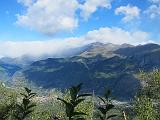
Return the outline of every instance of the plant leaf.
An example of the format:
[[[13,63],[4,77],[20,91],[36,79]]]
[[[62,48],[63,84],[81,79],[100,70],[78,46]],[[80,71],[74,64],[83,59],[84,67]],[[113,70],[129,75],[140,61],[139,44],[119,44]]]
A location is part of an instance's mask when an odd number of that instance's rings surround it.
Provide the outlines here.
[[[24,97],[23,102],[24,106],[27,106],[30,102],[30,100],[29,99],[25,99]]]
[[[36,106],[36,104],[32,104],[28,106],[27,109],[28,109],[32,108]]]
[[[99,107],[98,109],[104,116],[106,113],[106,109],[102,107]]]
[[[110,104],[106,105],[106,112],[112,109],[113,107],[114,109],[114,105]]]
[[[80,112],[75,112],[73,113],[74,117],[76,115],[88,115],[86,113]]]
[[[99,100],[100,98],[102,102],[105,103],[106,103],[105,99],[101,98],[103,97],[98,96]]]
[[[116,115],[111,115],[106,118],[108,119],[118,116]]]
[[[92,96],[92,94],[81,94],[80,96],[79,94],[77,98],[81,97]]]
[[[22,93],[19,93],[26,98],[28,97],[26,94]]]
[[[25,87],[25,89],[28,94],[32,92],[31,91],[29,88]]]
[[[66,104],[67,106],[68,102],[60,98],[57,98],[57,100],[59,100]]]

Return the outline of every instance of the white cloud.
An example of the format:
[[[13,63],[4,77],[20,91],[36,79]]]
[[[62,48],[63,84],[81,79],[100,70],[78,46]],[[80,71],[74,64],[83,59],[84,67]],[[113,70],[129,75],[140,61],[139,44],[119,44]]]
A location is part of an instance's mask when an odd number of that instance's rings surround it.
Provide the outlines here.
[[[19,3],[20,3],[26,6],[29,6],[33,4],[35,0],[17,0],[18,2]]]
[[[160,4],[160,0],[149,0],[150,2],[156,4]]]
[[[140,12],[141,10],[136,6],[126,5],[128,6],[121,6],[115,10],[115,14],[117,15],[122,14],[124,14],[124,18],[122,19],[124,22],[128,22],[134,19],[139,17],[140,16]]]
[[[38,57],[42,55],[53,55],[60,54],[65,51],[71,48],[79,47],[80,46],[84,44],[82,40],[74,38],[74,41],[72,38],[68,38],[68,39],[61,40],[57,40],[39,41],[6,41],[0,42],[0,56],[15,57],[20,57],[24,55],[28,55],[36,57]]]
[[[83,5],[79,3],[78,0],[68,0],[70,1],[64,0],[17,0],[18,2],[24,5],[26,9],[25,13],[21,14],[17,14],[17,19],[16,23],[21,26],[22,26],[32,29],[30,30],[35,30],[45,34],[54,34],[58,32],[65,31],[70,32],[78,26],[78,24],[79,18],[77,14],[77,10],[80,10],[80,14],[83,18],[87,20],[92,14],[98,10],[98,8],[111,8],[111,1],[113,0],[86,0]]]
[[[102,28],[98,29],[100,30],[96,30],[88,32],[86,36],[85,37],[86,40],[99,41],[103,42],[107,42],[115,44],[121,44],[125,43],[137,45],[137,44],[141,44],[149,42],[152,42],[149,39],[149,34],[145,32],[141,31],[129,32],[124,30],[120,28],[115,27],[111,28],[106,27]]]
[[[145,11],[143,12],[147,14],[148,14],[151,19],[153,19],[159,17],[160,17],[160,5],[152,5]]]
[[[76,48],[84,45],[89,43],[96,42],[110,43],[119,44],[127,43],[136,45],[138,44],[142,44],[150,42],[152,42],[149,38],[149,34],[145,32],[141,31],[131,32],[126,31],[120,28],[115,27],[115,28],[104,27],[97,30],[89,31],[87,34],[80,37],[74,38],[70,38],[44,41],[23,41],[15,42],[11,41],[5,42],[7,41],[0,42],[0,56],[17,57],[19,57],[25,55],[38,56],[46,54],[51,55],[56,54],[60,54],[67,50],[71,48]]]
[[[93,13],[97,11],[97,9],[101,7],[102,8],[109,8],[107,9],[111,8],[111,0],[86,0],[86,1],[83,5],[82,4],[80,8],[81,10],[81,16],[85,19],[87,20]]]
[[[78,21],[76,17],[76,10],[78,9],[79,5],[77,1],[78,0],[70,0],[69,2],[66,0],[35,0],[37,1],[31,0],[19,0],[19,2],[23,3],[26,7],[26,13],[24,14],[18,14],[16,23],[19,25],[23,26],[28,27],[31,29],[47,34],[53,34],[57,32],[64,31],[71,31],[78,26]]]

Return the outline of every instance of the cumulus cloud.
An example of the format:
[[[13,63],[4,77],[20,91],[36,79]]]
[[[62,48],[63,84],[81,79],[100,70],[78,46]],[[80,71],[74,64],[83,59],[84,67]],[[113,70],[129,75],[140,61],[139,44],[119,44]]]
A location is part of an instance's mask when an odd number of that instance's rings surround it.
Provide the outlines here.
[[[117,8],[116,7],[115,13],[116,15],[123,14],[124,16],[122,20],[125,22],[128,22],[134,19],[139,17],[140,13],[141,10],[136,6],[126,5],[128,6],[121,6]]]
[[[35,0],[17,0],[19,4],[20,3],[23,4],[25,6],[29,6],[33,4]]]
[[[145,11],[144,12],[144,13],[148,14],[151,19],[153,19],[159,17],[160,17],[160,4],[158,5],[152,5]]]
[[[31,0],[17,0],[22,3],[26,6],[26,13],[24,14],[18,14],[16,23],[19,25],[31,28],[31,29],[47,34],[53,34],[57,32],[64,31],[71,31],[76,27],[78,26],[78,21],[76,17],[76,10],[78,9],[79,5],[77,1],[78,0],[70,0],[69,2],[66,0],[35,0],[37,1]]]
[[[86,1],[83,5],[82,4],[80,8],[81,10],[81,16],[85,19],[87,20],[92,14],[93,13],[96,11],[97,11],[97,9],[101,7],[102,8],[109,8],[107,9],[111,8],[111,0],[86,0]]]
[[[149,38],[149,34],[145,32],[141,31],[129,32],[124,30],[120,28],[115,27],[115,28],[104,27],[97,30],[90,31],[86,34],[80,37],[74,38],[76,37],[70,38],[44,41],[23,41],[15,42],[11,41],[5,42],[7,41],[0,42],[0,56],[15,57],[20,57],[24,55],[38,56],[45,55],[49,55],[60,54],[72,48],[76,48],[90,43],[97,42],[107,43],[120,44],[126,43],[135,45],[140,44],[149,43],[147,42],[152,42]]]
[[[151,4],[143,13],[149,16],[150,18],[151,19],[155,19],[160,17],[160,0],[148,0]]]
[[[149,0],[150,2],[156,4],[160,4],[160,0]]]
[[[90,16],[100,8],[111,8],[111,0],[84,0],[86,1],[82,4],[79,3],[78,0],[68,0],[70,1],[64,0],[18,0],[18,3],[20,3],[25,6],[25,12],[21,14],[17,14],[17,19],[16,23],[21,26],[22,26],[32,29],[30,30],[35,30],[45,34],[54,34],[58,32],[67,31],[71,32],[72,31],[77,27],[78,27],[79,19],[80,19],[79,15],[77,11],[80,10],[80,14],[82,18],[87,20]]]
[[[129,32],[124,30],[120,28],[114,27],[112,28],[106,27],[102,28],[98,29],[100,30],[96,30],[88,32],[86,36],[85,37],[86,40],[89,40],[103,42],[107,42],[115,44],[121,44],[125,43],[137,45],[138,44],[143,44],[148,42],[152,42],[149,39],[149,34],[146,32],[141,31]]]

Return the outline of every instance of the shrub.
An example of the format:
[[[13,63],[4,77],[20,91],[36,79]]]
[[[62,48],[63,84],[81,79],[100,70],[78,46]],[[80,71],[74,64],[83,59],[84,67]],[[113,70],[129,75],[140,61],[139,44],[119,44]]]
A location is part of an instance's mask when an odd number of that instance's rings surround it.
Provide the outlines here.
[[[37,105],[35,104],[31,101],[32,99],[36,94],[37,93],[32,93],[30,89],[26,88],[25,89],[26,92],[25,93],[21,93],[21,94],[23,97],[22,103],[20,104],[16,104],[15,108],[16,108],[14,115],[14,117],[18,120],[23,120],[27,118],[33,111],[33,108]]]
[[[90,94],[79,94],[80,90],[81,90],[82,84],[79,84],[79,85],[71,87],[69,90],[70,92],[70,96],[71,100],[69,102],[63,99],[59,98],[56,98],[61,101],[65,104],[66,110],[66,114],[69,119],[69,120],[78,119],[76,120],[80,119],[84,119],[84,118],[83,116],[87,114],[83,112],[78,112],[76,111],[76,107],[82,102],[86,99],[83,97],[88,96],[92,95]]]

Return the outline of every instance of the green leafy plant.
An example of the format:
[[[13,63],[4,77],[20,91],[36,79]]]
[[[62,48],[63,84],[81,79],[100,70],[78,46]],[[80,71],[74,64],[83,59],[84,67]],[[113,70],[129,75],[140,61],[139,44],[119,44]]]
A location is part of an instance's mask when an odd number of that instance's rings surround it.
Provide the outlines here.
[[[156,111],[154,107],[152,99],[148,98],[149,97],[142,95],[144,96],[141,96],[137,97],[135,102],[134,109],[134,110],[136,114],[136,120],[156,120],[159,118],[156,118]]]
[[[66,114],[69,119],[70,120],[76,119],[77,120],[84,119],[83,116],[87,114],[86,113],[80,112],[78,112],[75,110],[78,105],[86,99],[84,97],[92,95],[90,94],[79,94],[80,90],[81,90],[82,84],[78,84],[80,85],[74,86],[69,89],[70,93],[71,100],[69,102],[63,99],[60,98],[56,98],[61,101],[65,104],[66,108]]]
[[[140,71],[140,75],[139,75],[143,83],[143,85],[139,90],[135,98],[134,105],[135,119],[138,120],[158,120],[160,117],[159,113],[160,109],[159,110],[160,102],[160,70],[156,69],[155,69],[151,72],[146,72]]]
[[[99,96],[100,100],[102,101],[102,105],[99,106],[98,109],[100,111],[99,118],[102,120],[107,120],[111,118],[118,116],[116,115],[111,115],[107,114],[110,110],[114,108],[114,105],[112,104],[110,99],[109,98],[111,94],[111,91],[109,90],[107,90],[104,96],[104,98],[103,98]]]
[[[10,113],[13,109],[14,104],[8,104],[10,105],[5,105],[0,108],[0,120],[7,120],[8,116],[9,118]]]
[[[21,94],[23,97],[22,103],[20,104],[16,104],[16,108],[14,116],[17,120],[23,120],[27,118],[33,111],[33,108],[37,105],[35,104],[30,100],[36,95],[36,93],[32,93],[30,89],[26,88],[25,89],[26,92],[25,93],[21,93]]]

